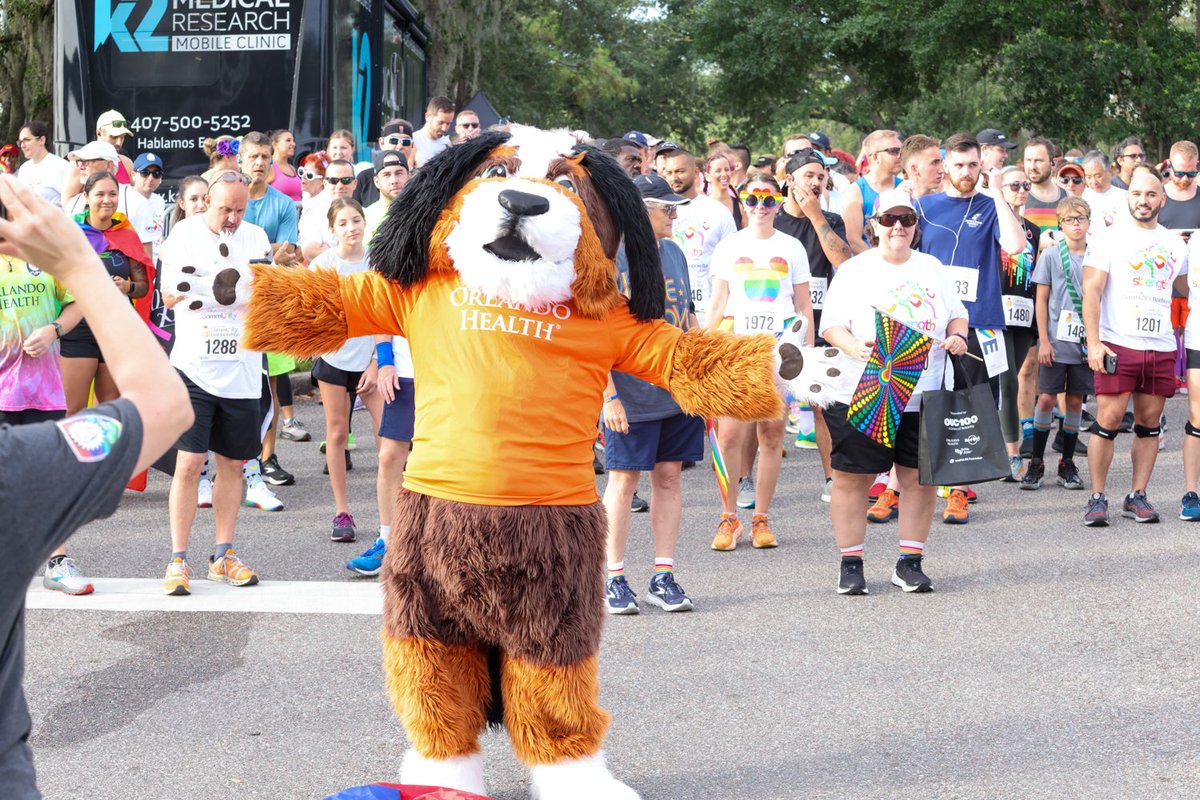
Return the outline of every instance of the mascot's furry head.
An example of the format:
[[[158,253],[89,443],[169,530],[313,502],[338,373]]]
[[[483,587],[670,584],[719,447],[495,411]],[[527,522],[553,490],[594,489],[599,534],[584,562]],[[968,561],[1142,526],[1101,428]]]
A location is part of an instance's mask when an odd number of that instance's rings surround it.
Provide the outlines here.
[[[600,320],[620,301],[613,261],[622,238],[629,267],[631,313],[644,322],[663,318],[665,304],[664,285],[657,245],[642,199],[626,173],[608,154],[590,146],[576,144],[571,134],[516,126],[512,134],[491,132],[446,150],[420,169],[397,198],[371,243],[371,267],[404,288],[421,282],[431,271],[457,271],[463,283],[490,298],[532,308],[573,299],[581,314]]]

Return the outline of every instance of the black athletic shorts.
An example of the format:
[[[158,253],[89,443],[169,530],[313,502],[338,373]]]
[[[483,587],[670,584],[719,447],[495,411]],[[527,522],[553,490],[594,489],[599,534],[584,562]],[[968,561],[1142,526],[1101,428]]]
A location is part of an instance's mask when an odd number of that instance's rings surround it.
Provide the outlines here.
[[[849,407],[842,403],[834,403],[823,410],[823,416],[830,432],[832,448],[830,465],[835,469],[846,473],[875,475],[889,470],[893,464],[914,469],[918,468],[919,430],[919,412],[905,412],[902,416],[896,435],[896,444],[894,448],[885,447],[859,431],[847,419]]]
[[[258,457],[261,451],[262,410],[260,398],[242,399],[223,398],[211,394],[195,384],[184,373],[178,372],[188,391],[195,417],[193,425],[179,439],[176,446],[178,450],[191,453],[206,453],[210,451],[231,459],[246,460]]]
[[[312,361],[310,375],[314,380],[346,388],[350,392],[355,392],[364,372],[351,372],[340,369],[329,364],[321,358],[317,358]]]

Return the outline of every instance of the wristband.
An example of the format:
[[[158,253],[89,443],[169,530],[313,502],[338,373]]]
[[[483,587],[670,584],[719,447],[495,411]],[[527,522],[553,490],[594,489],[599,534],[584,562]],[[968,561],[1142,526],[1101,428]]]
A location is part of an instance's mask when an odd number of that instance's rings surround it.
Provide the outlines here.
[[[614,394],[606,398],[605,402],[610,402],[619,399],[619,395],[618,394]]]
[[[961,333],[956,332],[949,335],[951,336],[955,336],[960,338],[969,345],[969,340],[967,336]]]
[[[389,341],[377,343],[375,346],[377,361],[379,367],[388,366],[394,366],[394,361],[393,344]]]
[[[57,339],[61,340],[63,336],[63,329],[60,323],[54,320],[51,324],[55,331]]]

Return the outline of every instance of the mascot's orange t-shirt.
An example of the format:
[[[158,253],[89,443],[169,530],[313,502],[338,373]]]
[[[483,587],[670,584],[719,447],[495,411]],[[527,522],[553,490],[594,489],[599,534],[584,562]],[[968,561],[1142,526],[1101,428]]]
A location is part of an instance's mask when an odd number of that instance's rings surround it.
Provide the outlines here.
[[[342,277],[341,291],[350,337],[383,333],[407,336],[412,352],[416,401],[414,445],[406,466],[404,487],[434,497],[480,505],[583,505],[598,501],[592,467],[592,449],[609,371],[615,369],[667,388],[673,353],[682,331],[664,322],[638,323],[623,302],[602,321],[581,316],[572,300],[532,310],[489,299],[462,284],[457,275],[438,274],[408,291],[400,290],[375,272]]]

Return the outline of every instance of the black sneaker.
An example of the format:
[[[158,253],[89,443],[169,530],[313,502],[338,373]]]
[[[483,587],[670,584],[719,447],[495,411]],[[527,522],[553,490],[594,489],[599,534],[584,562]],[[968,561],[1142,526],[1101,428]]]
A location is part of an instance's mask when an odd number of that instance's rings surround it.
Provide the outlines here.
[[[1085,513],[1084,522],[1086,526],[1093,527],[1105,527],[1109,524],[1107,499],[1103,493],[1094,493],[1089,499]]]
[[[859,557],[846,557],[841,559],[839,584],[837,590],[839,594],[852,595],[865,595],[869,594],[863,571],[863,560]]]
[[[1132,430],[1134,423],[1134,415],[1130,412],[1125,412],[1119,425],[1119,432],[1129,432]]]
[[[1073,460],[1065,460],[1059,459],[1058,472],[1056,480],[1057,484],[1062,487],[1071,490],[1078,490],[1084,488],[1084,484],[1077,468]]]
[[[636,597],[628,585],[625,577],[621,575],[614,577],[608,578],[606,582],[606,609],[609,614],[616,615],[634,615],[639,613]]]
[[[1024,458],[1033,458],[1033,435],[1023,437],[1019,449],[1019,455]]]
[[[901,557],[897,562],[892,578],[892,583],[907,593],[923,593],[932,591],[932,583],[922,570],[922,557]]]
[[[1052,444],[1052,449],[1056,452],[1063,453],[1063,439],[1064,435],[1060,427],[1056,434]],[[1082,456],[1086,456],[1088,451],[1086,443],[1080,438],[1076,441],[1075,453]]]
[[[1030,460],[1025,472],[1019,484],[1019,488],[1023,490],[1038,490],[1041,486],[1044,475],[1045,468],[1043,459],[1034,458]]]
[[[1128,495],[1125,499],[1122,511],[1122,516],[1133,519],[1140,523],[1155,523],[1159,521],[1159,514],[1149,503],[1144,491],[1138,490]]]
[[[277,486],[292,485],[296,482],[293,475],[282,468],[278,462],[277,454],[273,454],[270,457],[261,461],[261,473],[263,478],[267,483]]]
[[[353,471],[353,465],[350,452],[347,449],[344,453],[345,457],[345,466],[346,472]],[[327,462],[323,469],[323,474],[329,475]]]
[[[649,511],[650,506],[647,501],[639,497],[635,490],[631,503],[631,513],[641,513]]]
[[[682,588],[676,582],[671,571],[656,573],[650,583],[646,601],[668,612],[689,611],[693,609],[693,604]]]

